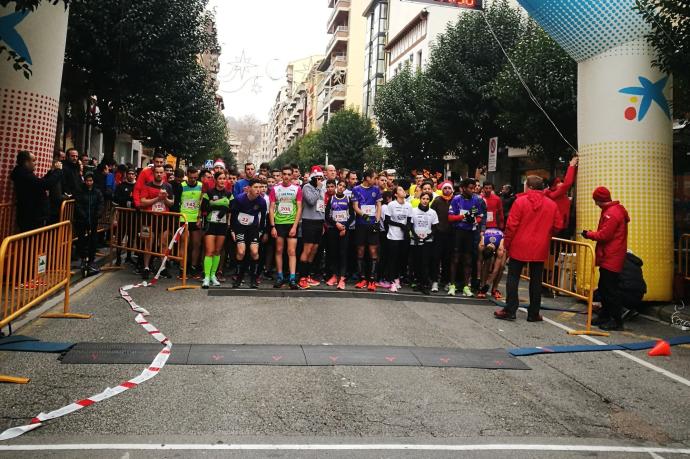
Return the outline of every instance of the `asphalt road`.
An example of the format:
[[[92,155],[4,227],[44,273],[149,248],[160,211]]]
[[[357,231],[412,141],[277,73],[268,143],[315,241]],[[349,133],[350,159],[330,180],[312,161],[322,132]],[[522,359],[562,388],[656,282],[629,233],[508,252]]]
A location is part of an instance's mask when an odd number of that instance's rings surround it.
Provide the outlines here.
[[[517,371],[452,368],[391,367],[166,366],[157,377],[132,390],[59,419],[14,440],[0,443],[1,457],[342,457],[609,457],[614,458],[679,457],[690,448],[690,348],[674,346],[672,357],[649,358],[644,351],[627,353],[652,366],[609,352],[522,357],[532,370]],[[302,298],[210,297],[201,290],[167,293],[162,286],[131,291],[133,298],[153,314],[148,318],[175,343],[302,344],[380,345],[468,348],[505,348],[588,343],[581,337],[570,336],[552,323],[527,323],[523,312],[513,324],[494,320],[492,304],[447,304],[407,301],[339,299],[337,293],[328,298]],[[32,417],[102,391],[141,373],[142,365],[60,365],[55,355],[1,352],[0,373],[32,377],[30,385],[0,385],[0,430],[27,423]],[[48,341],[149,343],[153,340],[134,321],[134,315],[118,296],[117,287],[136,280],[130,273],[107,273],[73,296],[73,311],[95,313],[89,321],[37,319],[15,332]],[[639,319],[601,341],[615,343],[679,335],[683,332],[660,323]],[[570,313],[546,312],[544,316],[566,327],[581,328],[582,317]]]

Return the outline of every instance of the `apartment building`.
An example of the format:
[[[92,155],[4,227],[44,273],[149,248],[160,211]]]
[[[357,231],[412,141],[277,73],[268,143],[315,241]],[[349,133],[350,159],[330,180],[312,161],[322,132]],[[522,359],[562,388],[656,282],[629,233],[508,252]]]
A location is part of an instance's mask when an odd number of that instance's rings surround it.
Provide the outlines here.
[[[364,59],[364,47],[366,22],[361,13],[367,4],[364,0],[327,0],[329,8],[333,10],[327,22],[327,33],[332,36],[326,48],[325,56],[317,71],[323,72],[323,77],[317,88],[317,104],[316,127],[320,127],[327,122],[330,115],[345,107],[351,107],[361,111]]]

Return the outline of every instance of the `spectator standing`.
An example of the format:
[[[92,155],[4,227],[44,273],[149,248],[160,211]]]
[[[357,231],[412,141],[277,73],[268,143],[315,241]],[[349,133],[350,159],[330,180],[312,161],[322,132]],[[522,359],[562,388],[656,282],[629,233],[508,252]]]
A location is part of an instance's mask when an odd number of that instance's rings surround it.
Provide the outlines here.
[[[84,183],[81,191],[77,193],[75,205],[75,229],[78,240],[79,255],[82,261],[81,266],[81,270],[84,277],[100,272],[95,263],[95,258],[97,245],[98,235],[97,231],[99,218],[103,211],[104,201],[101,191],[95,185],[94,174],[90,172],[86,172],[84,179]]]
[[[544,193],[546,197],[552,200],[557,204],[560,218],[558,224],[556,236],[567,239],[571,236],[568,232],[570,217],[571,200],[568,196],[569,191],[575,182],[577,171],[578,161],[578,157],[576,156],[571,159],[565,178],[562,182],[560,178],[555,178],[549,185]]]
[[[552,200],[547,199],[543,191],[543,178],[536,176],[528,176],[526,183],[526,191],[517,198],[512,208],[506,227],[504,245],[510,259],[508,264],[507,295],[506,307],[493,313],[495,317],[502,320],[515,320],[519,304],[518,295],[518,289],[521,273],[524,266],[528,263],[530,273],[529,296],[530,300],[527,319],[530,323],[544,320],[540,314],[542,274],[545,262],[549,256],[550,240],[557,230],[560,219],[557,206]]]
[[[47,191],[62,179],[62,163],[58,161],[53,163],[53,173],[49,174],[42,178],[38,178],[35,174],[35,155],[27,151],[20,151],[17,155],[15,167],[10,176],[14,183],[16,200],[16,221],[21,233],[45,226],[48,214],[48,200]]]
[[[67,159],[63,163],[62,192],[69,198],[73,197],[80,190],[83,183],[81,172],[81,164],[79,158],[79,154],[77,150],[73,148],[67,149]]]
[[[599,268],[600,275],[598,289],[602,305],[600,315],[591,322],[604,330],[623,330],[623,306],[620,301],[619,288],[620,276],[624,266],[627,250],[628,223],[630,219],[626,209],[617,201],[612,201],[610,191],[604,187],[597,187],[592,194],[596,205],[602,209],[597,231],[591,231],[584,230],[581,234],[584,238],[596,241],[596,264]]]
[[[511,208],[516,198],[511,185],[507,184],[502,186],[501,192],[499,194],[502,204],[504,215],[504,223],[507,222]]]

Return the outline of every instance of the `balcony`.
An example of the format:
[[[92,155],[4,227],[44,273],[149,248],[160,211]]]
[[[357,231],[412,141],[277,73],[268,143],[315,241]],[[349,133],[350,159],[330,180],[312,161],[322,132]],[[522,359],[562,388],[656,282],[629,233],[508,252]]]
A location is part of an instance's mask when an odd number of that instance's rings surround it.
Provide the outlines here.
[[[335,10],[331,14],[327,22],[327,33],[333,33],[336,27],[346,25],[348,24],[349,14],[351,5],[350,0],[335,0],[329,2],[329,6]]]
[[[326,51],[326,55],[330,55],[334,53],[345,53],[347,50],[347,44],[349,37],[349,26],[339,26],[335,31],[331,39],[328,44]]]

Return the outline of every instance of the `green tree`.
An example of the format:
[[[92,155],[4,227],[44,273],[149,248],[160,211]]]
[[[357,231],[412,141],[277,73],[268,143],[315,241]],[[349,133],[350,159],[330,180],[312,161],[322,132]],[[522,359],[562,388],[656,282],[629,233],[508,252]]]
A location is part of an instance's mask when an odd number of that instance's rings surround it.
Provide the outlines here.
[[[197,62],[197,56],[205,50],[216,49],[215,36],[207,33],[208,14],[205,9],[208,0],[141,0],[137,2],[122,0],[71,0],[70,18],[67,41],[65,76],[62,81],[66,88],[65,92],[73,102],[87,99],[93,95],[97,96],[99,112],[98,121],[104,133],[104,149],[107,156],[112,155],[117,132],[128,132],[146,137],[165,139],[180,149],[184,146],[182,142],[168,139],[172,135],[194,139],[194,131],[201,132],[215,124],[215,117],[210,109],[215,97],[202,83],[202,72]],[[185,151],[190,156],[195,152]]]
[[[499,109],[492,91],[492,81],[505,65],[506,59],[488,27],[487,22],[505,49],[512,49],[521,36],[525,23],[518,9],[511,7],[507,0],[498,0],[490,5],[485,12],[470,12],[461,15],[456,23],[449,26],[446,31],[438,36],[431,53],[427,73],[429,84],[428,96],[431,109],[431,120],[440,131],[446,151],[457,153],[473,171],[480,160],[476,153],[487,151],[489,138],[499,134],[497,122]]]
[[[365,162],[365,151],[377,142],[377,134],[370,120],[353,109],[343,109],[334,114],[320,132],[320,144],[323,152],[329,156],[329,162],[340,168],[344,167],[357,170],[362,170]]]
[[[392,149],[388,158],[390,165],[406,172],[424,167],[437,169],[442,165],[443,151],[443,145],[441,141],[441,133],[437,129],[430,115],[431,102],[427,93],[429,83],[424,73],[413,71],[408,64],[402,71],[378,90],[374,106],[374,111],[380,130],[390,144]]]
[[[673,74],[673,92],[674,102],[673,107],[675,117],[690,119],[690,45],[690,3],[686,1],[672,0],[636,0],[636,8],[650,27],[650,32],[646,37],[656,50],[657,54],[654,65],[664,72]]]
[[[321,145],[321,136],[320,131],[315,131],[308,133],[299,140],[301,140],[298,151],[298,164],[300,165],[301,171],[314,165],[321,165],[325,164],[325,153]]]
[[[577,133],[577,63],[533,21],[529,20],[520,40],[509,54],[518,71],[535,97],[564,136],[572,145],[576,145]],[[544,114],[539,110],[522,84],[513,67],[508,62],[492,83],[492,93],[498,103],[498,120],[501,137],[510,140],[513,146],[528,147],[530,153],[549,162],[553,170],[558,158],[570,156],[573,152]]]

